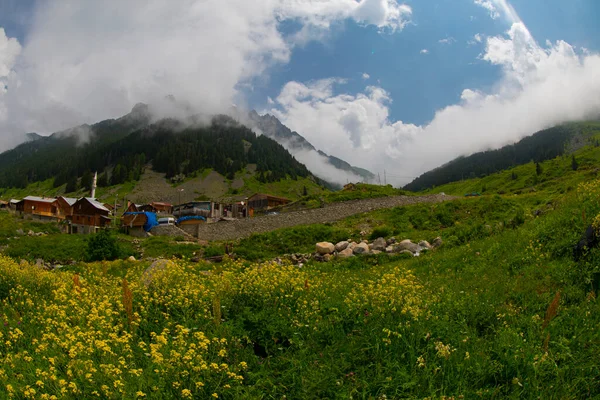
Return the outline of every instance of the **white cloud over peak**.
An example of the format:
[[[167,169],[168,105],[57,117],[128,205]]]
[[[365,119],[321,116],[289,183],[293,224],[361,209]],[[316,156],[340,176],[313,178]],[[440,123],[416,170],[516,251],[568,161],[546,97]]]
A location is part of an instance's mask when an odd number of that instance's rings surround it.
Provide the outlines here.
[[[429,52],[429,50],[427,49],[422,49],[421,51],[420,49],[420,54],[428,54]]]
[[[505,35],[487,38],[483,60],[502,68],[503,77],[491,92],[485,92],[475,89],[464,89],[458,103],[439,110],[431,122],[421,127],[389,119],[390,96],[380,87],[368,86],[363,93],[350,95],[336,92],[333,87],[342,83],[336,79],[303,84],[295,82],[286,85],[277,99],[278,109],[273,111],[284,123],[304,136],[315,145],[353,164],[362,166],[375,172],[390,171],[396,183],[406,183],[420,174],[445,163],[459,156],[512,143],[539,130],[570,120],[579,120],[599,115],[600,108],[600,54],[580,54],[568,43],[561,41],[542,47],[537,45],[522,22],[516,22]]]
[[[17,42],[0,33],[0,77],[9,88],[0,100],[0,107],[8,117],[0,126],[0,150],[14,144],[5,142],[24,132],[48,133],[125,114],[138,102],[160,103],[164,96],[171,94],[181,103],[195,110],[211,113],[227,110],[232,103],[243,106],[244,100],[240,95],[240,87],[251,87],[252,79],[259,79],[270,66],[289,62],[292,49],[303,41],[318,39],[336,22],[350,18],[364,25],[374,25],[382,31],[391,32],[400,30],[409,22],[412,9],[393,0],[265,0],[257,1],[237,0],[180,0],[176,7],[166,0],[109,0],[102,2],[66,0],[58,2],[37,2],[22,52]],[[279,23],[287,19],[298,21],[303,27],[301,33],[288,37],[279,31]]]
[[[362,76],[363,79],[366,80],[370,79],[370,75],[366,73],[363,73]]]

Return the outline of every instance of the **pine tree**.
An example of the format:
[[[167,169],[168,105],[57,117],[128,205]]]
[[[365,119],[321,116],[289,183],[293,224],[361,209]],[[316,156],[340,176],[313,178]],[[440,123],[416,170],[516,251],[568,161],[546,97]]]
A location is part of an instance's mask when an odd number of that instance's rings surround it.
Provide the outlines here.
[[[578,169],[578,162],[576,160],[574,155],[572,155],[572,162],[571,167],[572,165],[572,170],[575,171]]]
[[[542,174],[542,168],[539,162],[536,162],[536,175],[538,175],[538,176]]]

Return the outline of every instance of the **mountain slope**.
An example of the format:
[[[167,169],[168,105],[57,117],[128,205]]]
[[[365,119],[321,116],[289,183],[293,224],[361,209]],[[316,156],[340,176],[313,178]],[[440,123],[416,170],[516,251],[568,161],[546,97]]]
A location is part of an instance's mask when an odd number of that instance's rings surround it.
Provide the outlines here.
[[[471,178],[481,177],[513,167],[531,162],[539,162],[551,159],[577,149],[588,143],[591,135],[595,133],[597,128],[595,123],[591,122],[583,123],[570,123],[543,130],[521,140],[514,144],[505,146],[499,149],[476,153],[469,156],[458,158],[442,166],[423,174],[408,184],[403,188],[413,191],[419,191],[449,183]]]
[[[147,163],[151,161],[154,171],[165,173],[167,178],[189,175],[198,170],[210,168],[232,180],[235,173],[250,163],[257,165],[257,179],[262,182],[271,182],[290,177],[313,177],[306,167],[295,159],[284,147],[266,136],[260,136],[226,116],[215,116],[210,123],[199,124],[194,117],[185,122],[165,119],[153,123],[147,106],[139,104],[127,115],[119,119],[103,121],[93,125],[85,125],[27,142],[13,149],[0,154],[0,187],[7,188],[11,187],[20,188],[26,187],[29,183],[54,179],[54,188],[67,183],[70,191],[75,187],[77,178],[82,177],[82,186],[89,185],[91,171],[99,171],[99,186],[113,185],[138,180]]]
[[[345,161],[318,150],[302,136],[296,132],[291,130],[272,115],[266,114],[262,116],[253,110],[249,115],[251,126],[258,129],[265,135],[275,140],[286,148],[297,157],[302,158],[304,163],[315,173],[324,179],[328,180],[332,180],[332,176],[328,176],[327,172],[323,170],[323,164],[327,165],[338,171],[343,173],[349,178],[354,177],[366,181],[374,180],[375,175],[369,171],[365,169],[353,166]],[[314,151],[317,154],[305,155]]]

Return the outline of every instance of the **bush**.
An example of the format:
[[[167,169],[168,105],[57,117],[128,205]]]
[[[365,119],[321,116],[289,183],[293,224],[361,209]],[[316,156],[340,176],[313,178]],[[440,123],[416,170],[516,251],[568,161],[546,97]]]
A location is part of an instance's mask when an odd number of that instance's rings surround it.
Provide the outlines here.
[[[380,237],[386,238],[391,236],[392,229],[386,226],[381,226],[383,227],[378,227],[373,230],[369,238],[372,240],[374,240]]]
[[[117,240],[110,231],[105,229],[94,235],[89,238],[87,246],[86,257],[87,261],[92,261],[113,260],[119,257],[120,251]]]

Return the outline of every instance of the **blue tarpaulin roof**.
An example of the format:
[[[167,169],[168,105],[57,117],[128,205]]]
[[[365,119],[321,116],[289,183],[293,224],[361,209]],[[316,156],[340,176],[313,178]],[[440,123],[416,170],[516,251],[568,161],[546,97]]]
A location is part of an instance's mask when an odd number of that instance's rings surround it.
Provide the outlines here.
[[[157,218],[156,213],[150,212],[127,212],[123,214],[126,215],[145,215],[146,217],[146,222],[143,227],[146,232],[150,231],[152,228],[159,225],[158,222]]]
[[[179,224],[184,221],[191,220],[201,220],[206,221],[206,218],[202,216],[185,216],[178,219],[177,218],[176,224]]]

